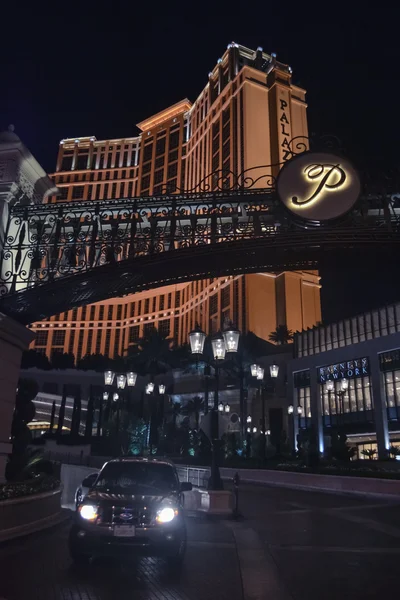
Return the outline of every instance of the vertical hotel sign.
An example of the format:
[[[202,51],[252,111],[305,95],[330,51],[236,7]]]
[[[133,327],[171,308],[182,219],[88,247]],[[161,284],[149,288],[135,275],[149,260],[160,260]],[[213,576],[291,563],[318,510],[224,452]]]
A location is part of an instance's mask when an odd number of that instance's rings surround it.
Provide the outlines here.
[[[289,91],[283,88],[279,88],[278,109],[278,132],[279,154],[279,162],[285,162],[291,157],[290,144],[292,137],[290,105],[290,98]]]

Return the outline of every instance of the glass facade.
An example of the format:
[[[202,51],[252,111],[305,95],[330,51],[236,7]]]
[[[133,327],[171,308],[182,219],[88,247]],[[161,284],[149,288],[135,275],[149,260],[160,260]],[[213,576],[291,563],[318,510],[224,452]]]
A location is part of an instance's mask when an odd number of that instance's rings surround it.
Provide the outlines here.
[[[329,390],[327,384],[320,385],[320,391],[324,426],[329,427],[340,425],[358,423],[370,423],[374,421],[373,412],[373,404],[371,384],[369,375],[362,377],[356,377],[346,380],[348,386],[347,389],[343,389],[342,381],[337,381],[333,382],[333,390]]]

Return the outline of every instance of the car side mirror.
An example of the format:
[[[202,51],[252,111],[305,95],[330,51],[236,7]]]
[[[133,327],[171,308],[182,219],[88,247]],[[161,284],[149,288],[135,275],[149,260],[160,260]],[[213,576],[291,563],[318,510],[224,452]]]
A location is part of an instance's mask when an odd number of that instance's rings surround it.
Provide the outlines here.
[[[185,492],[192,491],[193,487],[192,483],[190,482],[181,482],[180,485],[180,490],[181,492]]]
[[[84,487],[91,488],[95,482],[98,476],[98,474],[97,473],[93,473],[89,475],[82,481],[82,486]]]

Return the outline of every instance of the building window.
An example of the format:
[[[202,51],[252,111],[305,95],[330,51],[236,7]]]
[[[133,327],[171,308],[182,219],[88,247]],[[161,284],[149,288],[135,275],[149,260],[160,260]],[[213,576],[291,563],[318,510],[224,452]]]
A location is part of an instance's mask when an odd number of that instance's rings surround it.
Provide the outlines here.
[[[160,334],[166,337],[168,337],[170,334],[170,320],[168,319],[163,320],[159,321],[158,326],[158,330]]]
[[[118,305],[117,308],[117,320],[120,320],[122,316],[122,305]]]
[[[181,296],[181,292],[180,291],[176,291],[175,294],[175,308],[178,308],[180,305]]]
[[[170,134],[169,141],[169,149],[171,150],[177,148],[179,144],[179,131],[175,131],[175,132]]]
[[[107,329],[106,331],[105,348],[104,354],[106,355],[110,355],[110,345],[111,333],[111,329]]]
[[[114,357],[118,355],[119,355],[119,345],[121,329],[117,329],[115,333],[114,353]]]
[[[218,311],[218,296],[219,295],[215,294],[211,296],[210,295],[209,304],[209,315],[211,316],[217,313]]]
[[[143,154],[143,163],[147,162],[147,161],[151,160],[152,156],[152,150],[153,146],[152,143],[145,146]]]
[[[96,334],[96,342],[95,353],[100,355],[101,347],[102,332],[100,329]]]
[[[93,321],[95,317],[95,306],[91,306],[90,313],[90,320]]]
[[[88,333],[88,338],[87,343],[86,354],[91,354],[92,352],[93,331],[93,329],[92,328]]]
[[[166,138],[164,137],[156,141],[156,156],[161,156],[159,155],[164,154],[166,145]]]
[[[386,403],[388,416],[388,420],[392,421],[396,421],[400,420],[400,370],[394,370],[396,371],[387,372],[383,374],[385,386]]]
[[[84,186],[82,185],[78,185],[80,186],[73,186],[72,193],[72,199],[81,199],[83,198],[84,190]]]
[[[334,388],[331,392],[326,389],[326,384],[320,385],[322,408],[324,421],[324,425],[328,427],[354,423],[362,421],[373,421],[373,417],[372,410],[373,406],[370,379],[368,375],[363,377],[354,377],[348,379],[348,389],[343,392],[341,380],[334,381]]]
[[[131,326],[129,330],[129,343],[135,343],[139,341],[140,337],[140,327],[138,326]]]
[[[99,315],[99,319],[100,321],[104,320],[104,305],[102,305],[100,306]]]
[[[46,330],[44,331],[37,331],[35,341],[35,346],[45,346],[47,345],[48,337],[48,331]]]
[[[65,330],[55,330],[53,333],[52,346],[64,346],[66,333]]]
[[[222,309],[223,309],[229,306],[230,302],[230,286],[228,285],[222,289],[221,294],[221,299]]]
[[[145,314],[149,313],[150,299],[145,299],[144,308],[144,312]]]
[[[82,329],[79,333],[78,345],[77,354],[77,360],[80,360],[81,356],[82,358],[83,348],[84,330]]]
[[[57,198],[59,200],[67,200],[69,187],[61,187],[60,190],[61,193],[60,194]]]
[[[73,353],[75,337],[75,331],[71,331],[70,334],[69,344],[68,349],[68,353],[72,354]]]
[[[155,163],[155,169],[159,169],[164,166],[164,163],[165,157],[163,156],[156,158]]]
[[[161,296],[160,294],[159,301],[159,306],[160,310],[163,310],[164,309],[165,297],[163,293]]]
[[[84,153],[86,154],[79,154],[77,157],[75,165],[75,170],[86,170],[87,168],[88,157],[88,153]]]

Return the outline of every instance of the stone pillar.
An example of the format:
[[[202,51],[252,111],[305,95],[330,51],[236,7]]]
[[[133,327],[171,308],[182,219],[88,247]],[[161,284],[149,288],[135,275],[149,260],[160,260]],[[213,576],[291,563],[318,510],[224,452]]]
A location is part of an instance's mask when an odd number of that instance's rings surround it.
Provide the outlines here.
[[[320,395],[320,391],[318,382],[317,377],[317,368],[310,368],[310,396],[312,424],[315,430],[318,440],[318,444],[319,450],[322,455],[324,454],[324,437],[323,432],[322,409]]]
[[[386,402],[383,378],[380,371],[379,358],[379,354],[375,354],[369,357],[370,372],[372,388],[374,410],[376,433],[379,459],[383,459],[387,458],[387,452],[390,446],[388,427]]]
[[[293,451],[297,451],[297,436],[299,432],[298,423],[298,419],[296,419],[295,414],[297,414],[297,405],[298,405],[296,389],[294,387],[294,381],[293,372],[288,368],[287,379],[287,406],[293,406],[293,412],[290,416],[286,408],[286,414],[288,425],[288,435]]]
[[[3,481],[5,476],[5,468],[8,456],[11,452],[12,448],[10,439],[16,392],[20,371],[20,367],[22,352],[27,349],[30,343],[34,339],[34,334],[28,329],[4,314],[0,312],[0,481]]]

